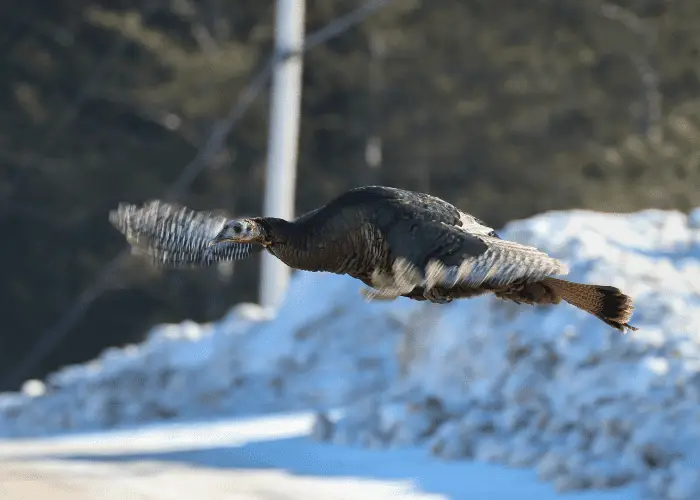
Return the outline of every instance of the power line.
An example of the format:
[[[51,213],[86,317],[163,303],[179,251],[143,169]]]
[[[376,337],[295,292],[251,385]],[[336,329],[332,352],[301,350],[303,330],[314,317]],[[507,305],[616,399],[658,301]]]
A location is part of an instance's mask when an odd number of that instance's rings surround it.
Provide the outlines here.
[[[338,36],[366,19],[370,15],[391,3],[393,0],[370,0],[357,9],[332,21],[325,26],[306,37],[302,50],[297,53],[272,54],[263,66],[254,76],[225,117],[214,124],[205,143],[194,158],[186,165],[165,196],[166,199],[175,199],[182,191],[186,190],[206,166],[218,153],[222,148],[228,135],[245,115],[264,88],[272,73],[275,65],[281,60],[292,57],[300,57],[306,52]],[[76,325],[84,316],[94,301],[108,289],[113,274],[117,272],[130,253],[128,246],[108,263],[98,277],[94,284],[81,293],[73,307],[39,337],[33,349],[3,380],[2,387],[12,387],[22,382],[35,368]]]
[[[359,8],[329,23],[324,27],[314,32],[306,37],[302,53],[306,52],[338,36],[356,25],[361,23],[370,15],[384,7],[390,4],[394,0],[369,0]]]

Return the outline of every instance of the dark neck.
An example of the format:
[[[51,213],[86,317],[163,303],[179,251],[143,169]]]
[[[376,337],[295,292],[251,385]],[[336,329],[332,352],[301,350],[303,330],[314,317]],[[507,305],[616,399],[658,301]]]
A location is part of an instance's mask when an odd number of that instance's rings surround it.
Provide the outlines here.
[[[281,218],[269,217],[262,217],[254,219],[264,228],[265,236],[265,240],[273,244],[284,244],[291,240],[294,240],[298,232],[294,223]]]
[[[256,219],[264,229],[266,246],[267,250],[273,255],[292,268],[311,271],[328,270],[333,268],[324,265],[324,259],[320,255],[317,248],[310,244],[309,235],[298,222],[291,222],[280,218],[265,217]]]

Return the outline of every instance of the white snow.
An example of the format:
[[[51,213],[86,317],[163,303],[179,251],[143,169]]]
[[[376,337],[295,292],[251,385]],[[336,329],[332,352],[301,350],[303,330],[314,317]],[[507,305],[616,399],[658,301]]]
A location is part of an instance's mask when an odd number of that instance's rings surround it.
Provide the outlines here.
[[[441,306],[410,301],[366,303],[358,294],[361,284],[349,278],[327,274],[297,273],[283,308],[275,318],[253,305],[240,305],[218,323],[200,326],[191,322],[155,327],[143,345],[109,350],[95,362],[64,369],[49,377],[44,390],[32,382],[25,393],[0,396],[0,433],[9,437],[30,436],[72,430],[101,429],[166,419],[313,409],[321,411],[314,435],[338,444],[388,448],[421,446],[441,458],[489,462],[533,469],[559,491],[637,484],[657,498],[678,500],[700,498],[700,242],[699,209],[690,214],[648,210],[632,214],[607,214],[582,211],[552,212],[509,224],[501,236],[540,247],[570,264],[572,280],[617,286],[634,297],[637,309],[631,323],[641,330],[624,335],[570,305],[542,308],[511,304],[486,296]],[[343,418],[329,418],[324,411],[347,405]]]
[[[138,422],[219,414],[246,414],[309,408],[326,408],[346,403],[356,397],[383,389],[396,374],[395,347],[401,326],[387,313],[388,303],[367,308],[352,279],[343,276],[299,274],[294,281],[294,290],[276,318],[270,320],[267,313],[251,303],[239,305],[217,324],[201,325],[188,321],[178,325],[156,326],[142,345],[108,349],[98,359],[84,365],[67,367],[47,377],[45,395],[38,397],[31,393],[0,396],[0,435],[35,435],[70,430],[97,429]]]

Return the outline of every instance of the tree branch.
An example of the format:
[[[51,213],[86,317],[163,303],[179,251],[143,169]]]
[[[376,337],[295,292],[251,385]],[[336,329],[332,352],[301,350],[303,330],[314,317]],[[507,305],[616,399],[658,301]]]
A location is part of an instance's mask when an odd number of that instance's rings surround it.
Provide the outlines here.
[[[640,76],[643,89],[643,98],[646,112],[641,126],[643,132],[650,141],[660,143],[663,139],[661,123],[662,115],[662,97],[659,87],[659,76],[651,61],[656,45],[657,33],[646,24],[634,13],[617,5],[607,2],[603,2],[600,7],[600,14],[607,19],[617,22],[641,39],[642,43],[638,53],[630,54],[630,57]]]

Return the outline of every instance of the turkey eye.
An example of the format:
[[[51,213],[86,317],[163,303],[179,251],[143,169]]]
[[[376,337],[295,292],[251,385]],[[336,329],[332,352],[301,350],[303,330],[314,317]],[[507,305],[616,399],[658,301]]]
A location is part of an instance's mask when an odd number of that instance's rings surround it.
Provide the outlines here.
[[[242,226],[239,224],[237,224],[233,226],[234,233],[239,234],[242,232]]]

